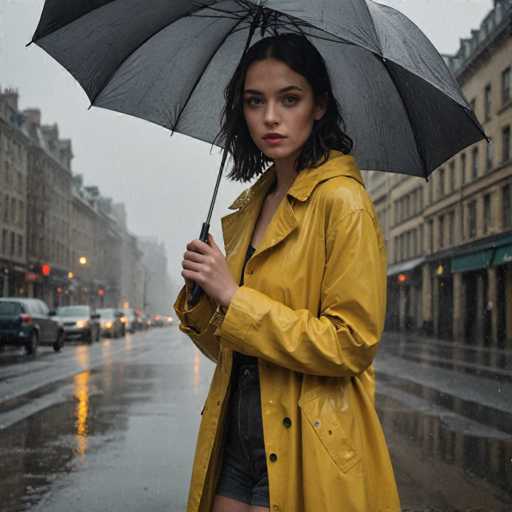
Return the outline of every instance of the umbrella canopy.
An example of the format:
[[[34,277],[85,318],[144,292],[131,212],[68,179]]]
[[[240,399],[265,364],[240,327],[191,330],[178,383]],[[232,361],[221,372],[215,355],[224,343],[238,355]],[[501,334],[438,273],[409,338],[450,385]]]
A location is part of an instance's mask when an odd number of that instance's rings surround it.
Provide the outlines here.
[[[353,154],[361,168],[397,172],[426,178],[437,167],[463,148],[486,136],[441,56],[420,29],[396,9],[368,0],[259,0],[204,0],[200,3],[189,0],[76,0],[69,2],[46,0],[33,41],[53,57],[73,75],[88,95],[92,105],[132,115],[207,142],[213,142],[220,129],[220,117],[224,102],[223,91],[249,43],[270,35],[289,32],[302,33],[314,44],[325,58],[346,125],[346,131],[354,142]]]

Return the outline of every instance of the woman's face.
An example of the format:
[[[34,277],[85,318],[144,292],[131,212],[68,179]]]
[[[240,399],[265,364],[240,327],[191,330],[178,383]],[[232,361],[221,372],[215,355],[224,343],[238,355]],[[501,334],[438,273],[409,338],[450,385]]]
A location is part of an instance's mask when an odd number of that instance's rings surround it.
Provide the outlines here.
[[[310,134],[315,120],[319,120],[325,112],[325,106],[315,104],[312,88],[304,77],[294,71],[284,63],[275,59],[271,58],[254,62],[247,70],[243,94],[243,107],[245,119],[251,136],[257,147],[270,159],[274,161],[297,157]],[[268,133],[276,133],[285,137],[274,142],[264,138]]]

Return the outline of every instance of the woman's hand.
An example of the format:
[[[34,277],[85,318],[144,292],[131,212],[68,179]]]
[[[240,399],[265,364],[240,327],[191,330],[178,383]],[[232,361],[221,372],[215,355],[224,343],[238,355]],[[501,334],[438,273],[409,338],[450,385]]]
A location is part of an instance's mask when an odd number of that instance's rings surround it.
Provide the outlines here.
[[[184,259],[182,263],[183,270],[181,274],[184,278],[189,292],[192,292],[192,287],[194,282],[198,284],[207,294],[219,304],[226,308],[229,306],[232,297],[238,288],[230,273],[225,257],[215,242],[211,234],[208,234],[208,244],[198,240],[194,240],[187,244],[187,250],[184,254]]]

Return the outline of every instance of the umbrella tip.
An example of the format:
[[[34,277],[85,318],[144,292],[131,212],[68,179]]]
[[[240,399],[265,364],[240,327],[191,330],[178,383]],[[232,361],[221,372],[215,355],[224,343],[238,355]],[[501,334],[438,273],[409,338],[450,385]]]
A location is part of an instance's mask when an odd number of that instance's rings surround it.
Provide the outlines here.
[[[26,47],[28,47],[33,44],[34,40],[32,38],[32,40],[28,42],[25,46]]]
[[[93,103],[91,103],[88,108],[88,110],[91,110],[93,106]]]

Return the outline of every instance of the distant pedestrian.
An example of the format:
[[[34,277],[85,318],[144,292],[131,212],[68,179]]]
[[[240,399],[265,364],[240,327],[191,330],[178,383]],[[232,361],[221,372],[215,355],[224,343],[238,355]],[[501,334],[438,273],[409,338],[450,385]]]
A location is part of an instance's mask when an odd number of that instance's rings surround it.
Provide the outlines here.
[[[248,50],[227,86],[222,129],[234,162],[230,178],[244,182],[262,176],[229,207],[235,211],[222,219],[226,258],[211,235],[207,244],[194,239],[187,246],[182,265],[185,284],[174,305],[181,322],[180,327],[217,366],[203,411],[188,501],[188,512],[238,512],[261,511],[305,512],[399,512],[400,506],[392,465],[374,403],[375,379],[372,363],[383,331],[386,306],[386,249],[372,202],[351,152],[352,141],[346,133],[323,58],[305,37],[288,34],[262,39]],[[197,305],[187,304],[195,282],[205,291]]]

